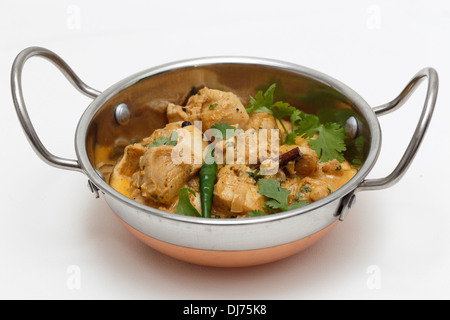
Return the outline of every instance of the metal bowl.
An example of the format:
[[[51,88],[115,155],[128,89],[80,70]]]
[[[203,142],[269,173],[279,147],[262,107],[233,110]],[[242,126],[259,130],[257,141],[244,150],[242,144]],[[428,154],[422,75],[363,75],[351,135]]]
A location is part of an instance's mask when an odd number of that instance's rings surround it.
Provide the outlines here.
[[[372,109],[358,94],[344,84],[320,72],[294,64],[275,60],[250,57],[211,57],[175,62],[148,69],[133,75],[113,85],[102,93],[92,88],[81,81],[64,61],[53,52],[39,47],[31,47],[20,52],[13,63],[11,78],[12,95],[20,122],[31,145],[42,160],[55,167],[81,172],[87,175],[92,192],[98,197],[102,193],[106,201],[123,225],[136,237],[154,249],[181,260],[202,265],[228,267],[251,266],[275,261],[296,253],[310,246],[320,239],[340,221],[344,220],[355,199],[356,192],[386,188],[397,182],[405,173],[417,151],[431,119],[438,91],[438,76],[433,68],[424,68],[413,77],[399,96],[390,102]],[[360,167],[357,173],[347,184],[325,198],[299,209],[265,216],[240,219],[208,219],[178,215],[151,208],[125,197],[110,186],[104,174],[100,173],[99,150],[105,147],[112,151],[109,157],[112,162],[126,145],[148,136],[157,128],[163,127],[167,122],[165,110],[168,103],[184,104],[193,88],[201,86],[234,92],[245,102],[260,89],[268,87],[271,83],[275,83],[283,99],[310,112],[320,112],[331,118],[347,114],[346,129],[353,142],[360,141],[349,148],[347,156],[359,161]],[[21,87],[21,76],[24,62],[32,56],[42,57],[52,61],[78,90],[93,99],[80,119],[75,137],[76,160],[56,157],[44,147],[36,134],[26,110]],[[375,164],[380,151],[382,139],[378,116],[394,111],[404,103],[423,79],[428,79],[428,88],[422,113],[412,139],[398,165],[387,177],[376,179],[365,179]]]

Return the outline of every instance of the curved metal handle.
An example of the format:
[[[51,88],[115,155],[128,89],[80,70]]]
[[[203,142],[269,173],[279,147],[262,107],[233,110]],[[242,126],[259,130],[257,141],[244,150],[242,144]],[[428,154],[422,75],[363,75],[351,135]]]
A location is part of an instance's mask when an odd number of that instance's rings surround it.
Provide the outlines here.
[[[412,138],[404,154],[395,169],[387,176],[383,178],[363,180],[357,188],[358,191],[383,189],[392,186],[400,180],[406,172],[415,156],[427,129],[433,113],[436,101],[438,90],[438,73],[432,68],[424,68],[415,75],[404,89],[395,99],[388,103],[374,108],[375,115],[384,115],[394,111],[401,107],[408,99],[419,85],[424,79],[428,79],[428,87],[423,109],[418,123],[415,130]]]
[[[26,108],[22,91],[22,72],[25,62],[30,58],[34,56],[45,58],[54,64],[64,75],[74,87],[87,96],[91,98],[96,98],[100,92],[86,85],[60,57],[51,51],[47,49],[39,47],[29,47],[20,52],[14,61],[11,73],[11,87],[13,100],[17,114],[26,135],[31,145],[35,151],[42,160],[50,165],[63,169],[78,171],[82,171],[81,167],[78,161],[59,157],[54,155],[47,150],[40,140],[34,129]]]

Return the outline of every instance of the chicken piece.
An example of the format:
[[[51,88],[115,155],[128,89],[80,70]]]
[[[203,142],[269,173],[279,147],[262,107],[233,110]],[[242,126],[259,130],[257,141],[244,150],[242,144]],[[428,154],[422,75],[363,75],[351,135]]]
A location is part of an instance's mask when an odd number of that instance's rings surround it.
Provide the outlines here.
[[[124,195],[129,197],[132,191],[130,187],[131,179],[134,173],[138,171],[138,167],[139,161],[141,157],[145,152],[145,148],[140,143],[136,143],[128,146],[124,149],[124,154],[115,166],[111,173],[109,182],[112,187]]]
[[[275,117],[272,115],[268,113],[264,112],[254,112],[249,115],[249,119],[248,120],[242,127],[243,130],[254,129],[254,130],[267,129],[278,129],[277,123]]]
[[[144,153],[145,149],[141,143],[135,143],[125,147],[123,156],[120,160],[116,165],[114,169],[115,176],[116,175],[131,177],[138,169],[138,165],[140,158]]]
[[[140,175],[140,171],[136,171],[133,176],[131,183],[131,191],[128,197],[138,202],[151,207],[168,212],[175,213],[178,205],[179,199],[177,198],[167,204],[168,203],[162,203],[153,198],[145,198],[142,194],[140,187],[138,184],[139,180],[137,175]],[[196,175],[191,179],[184,185],[181,187],[186,187],[195,192],[195,196],[189,193],[189,197],[193,206],[199,211],[201,211],[200,195],[198,183],[198,175]]]
[[[166,114],[169,122],[188,121],[192,123],[198,121],[202,121],[202,130],[203,132],[211,128],[214,123],[227,123],[231,125],[236,125],[241,128],[248,120],[249,116],[245,108],[237,96],[233,93],[204,87],[195,94],[190,97],[185,107],[169,103],[167,109]]]
[[[319,200],[325,197],[331,193],[332,191],[329,185],[326,181],[315,179],[309,178],[305,178],[303,182],[310,185],[311,192],[310,190],[309,196],[310,200],[314,202]]]
[[[215,156],[217,163],[222,164],[230,163],[243,164],[258,164],[269,158],[277,158],[279,154],[279,143],[278,134],[273,134],[273,131],[256,130],[252,128],[245,131],[236,131],[235,135],[226,140],[220,141],[215,145]]]
[[[144,138],[141,142],[142,145],[147,146],[162,137],[164,137],[169,138],[173,132],[177,130],[182,128],[182,121],[178,121],[178,122],[169,123],[163,128],[158,129],[154,130],[152,134],[148,137]]]
[[[176,146],[170,145],[164,145],[151,147],[147,149],[140,159],[139,166],[139,172],[134,178],[136,187],[140,190],[142,197],[164,205],[170,205],[178,199],[179,189],[186,185],[191,178],[198,173],[202,165],[203,157],[203,149],[207,146],[207,142],[203,141],[201,131],[193,126],[189,126],[175,130],[177,123],[167,124],[166,128],[162,129],[158,132],[155,131],[149,139],[151,142],[155,136],[162,137],[166,137],[171,135],[173,131],[177,131],[178,137]]]
[[[308,147],[299,147],[300,150],[303,155],[302,159],[299,160],[295,162],[295,171],[298,176],[302,176],[303,177],[312,175],[317,169],[319,163],[319,159],[315,151]]]
[[[297,176],[286,179],[282,187],[290,191],[289,199],[289,203],[300,200],[307,200],[313,202],[317,201],[329,195],[332,191],[330,185],[326,181],[309,177],[301,178]]]
[[[169,138],[175,130],[177,133],[177,144],[173,154],[175,162],[184,161],[185,163],[190,162],[191,156],[193,156],[193,163],[202,164],[203,152],[209,143],[203,140],[202,132],[194,126],[188,126],[182,127],[183,120],[177,122],[169,123],[163,128],[155,130],[149,137],[145,138],[141,141],[141,145],[148,146],[162,137]]]
[[[141,169],[140,173],[137,177],[138,185],[144,198],[152,199],[157,202],[167,205],[177,199],[179,190],[196,173],[200,170],[200,166],[196,166],[191,164],[175,164],[172,160],[172,156],[173,146],[162,145],[148,149],[142,158],[139,164]]]
[[[251,164],[260,163],[269,158],[275,158],[279,155],[280,135],[280,131],[278,127],[276,119],[270,114],[263,112],[255,112],[250,114],[249,119],[242,128],[253,135],[252,130],[256,131],[257,141],[257,148],[253,147],[249,140],[245,140],[245,151],[249,154],[245,156],[247,163]],[[248,162],[248,157],[257,157],[257,162]]]
[[[184,109],[184,107],[170,103],[169,103],[167,107],[167,109],[166,114],[169,122],[189,121],[193,122],[195,120],[200,120],[198,119],[193,119],[192,115],[189,115]]]
[[[280,141],[285,141],[287,135],[284,128],[289,132],[292,130],[292,125],[290,121],[283,120],[277,121],[275,117],[269,113],[263,112],[254,112],[249,115],[249,120],[243,125],[242,129],[246,130],[251,129],[259,130],[264,129],[268,130],[272,129],[276,129],[279,136]]]
[[[339,176],[343,175],[343,167],[341,163],[338,160],[334,159],[332,160],[324,163],[320,163],[319,166],[319,168],[323,173],[328,174]]]
[[[193,120],[198,120],[199,117],[202,122],[202,128],[203,132],[211,128],[214,123],[226,123],[240,127],[248,121],[249,116],[245,108],[239,99],[234,93],[211,89],[204,87],[198,93],[190,97],[187,103],[186,111]]]
[[[336,190],[340,188],[352,178],[357,173],[357,169],[353,168],[348,161],[344,161],[341,163],[335,159],[325,163],[319,163],[319,168],[314,176],[327,182],[330,186],[331,190]]]
[[[203,131],[209,130],[214,123],[227,123],[231,125],[235,125],[239,128],[247,122],[249,117],[245,108],[239,99],[234,93],[211,89],[204,88],[200,90],[198,94],[191,97],[188,102],[188,105],[195,107],[201,105],[201,118]]]
[[[190,125],[176,130],[178,137],[177,144],[174,149],[172,155],[172,160],[176,163],[184,162],[185,163],[189,163],[202,166],[201,165],[203,162],[203,154],[206,149],[208,145],[208,141],[204,141],[203,136],[201,130],[193,125]]]
[[[218,179],[214,188],[213,207],[214,214],[224,217],[243,216],[247,213],[253,210],[262,210],[266,200],[264,196],[258,193],[258,188],[254,179],[247,174],[252,171],[247,165],[226,165],[220,169],[217,176]]]

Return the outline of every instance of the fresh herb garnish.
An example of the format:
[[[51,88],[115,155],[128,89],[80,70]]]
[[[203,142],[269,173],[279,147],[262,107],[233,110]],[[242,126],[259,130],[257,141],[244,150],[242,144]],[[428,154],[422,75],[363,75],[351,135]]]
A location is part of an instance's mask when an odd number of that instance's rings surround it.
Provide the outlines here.
[[[179,201],[175,213],[188,216],[192,216],[201,217],[201,215],[198,211],[192,204],[189,197],[189,193],[193,194],[195,197],[195,192],[192,190],[188,188],[181,188],[179,191]]]
[[[217,107],[217,103],[213,103],[215,104],[211,104],[209,107],[209,110],[213,110]]]
[[[236,134],[244,131],[240,129],[237,129],[234,127],[226,123],[214,123],[211,127],[212,130],[211,135],[219,139],[226,140],[230,138]]]
[[[320,162],[327,162],[336,158],[339,162],[345,161],[343,153],[346,149],[345,138],[345,131],[343,127],[336,122],[321,123],[318,116],[306,113],[284,102],[279,101],[275,103],[273,97],[276,85],[272,84],[265,93],[258,91],[254,98],[250,96],[250,104],[245,108],[249,114],[256,112],[265,112],[273,115],[280,123],[287,135],[285,144],[291,145],[295,145],[295,140],[297,136],[309,139],[308,143],[317,154],[319,158]],[[288,132],[282,120],[282,119],[289,116],[292,127],[292,131]],[[317,135],[315,139],[312,138]]]
[[[275,212],[287,211],[293,209],[302,207],[308,204],[308,201],[302,201],[296,202],[290,205],[288,203],[288,198],[290,191],[279,186],[276,180],[272,178],[267,179],[262,179],[258,180],[259,193],[270,199],[265,202],[265,207]]]
[[[336,159],[340,162],[344,161],[343,151],[347,150],[346,149],[345,138],[345,133],[344,128],[340,127],[337,123],[328,123],[324,124],[320,124],[316,126],[310,126],[308,130],[302,133],[301,131],[298,132],[302,137],[311,138],[317,133],[317,137],[315,139],[311,139],[307,142],[311,147],[311,149],[315,150],[321,162],[327,162]]]
[[[297,109],[295,110],[294,110],[290,116],[290,119],[292,128],[292,132],[288,133],[286,137],[285,144],[290,145],[295,145],[296,143],[295,138],[296,140],[297,135],[294,129],[295,129],[296,125],[302,118],[304,114],[305,113]]]
[[[252,210],[252,211],[247,213],[246,216],[249,217],[263,216],[268,215],[267,213],[261,210]]]
[[[289,133],[282,121],[283,118],[287,116],[291,116],[293,112],[297,109],[287,103],[280,101],[274,102],[274,97],[273,97],[276,86],[276,84],[272,84],[264,94],[262,91],[258,91],[254,98],[250,96],[250,104],[246,108],[248,114],[255,112],[263,112],[271,114],[277,119],[283,128],[285,132],[289,135]]]
[[[250,103],[246,108],[248,114],[250,114],[254,112],[264,112],[272,114],[273,98],[274,100],[273,96],[275,89],[276,85],[272,84],[266,91],[264,94],[262,91],[258,91],[254,98],[250,96]]]
[[[303,184],[299,191],[302,193],[310,193],[312,191],[309,185],[307,184]]]
[[[264,175],[260,174],[260,170],[256,169],[252,170],[254,171],[247,171],[247,174],[256,181],[257,181],[261,178],[265,176]]]
[[[176,146],[178,138],[178,133],[175,131],[173,131],[168,139],[168,137],[161,137],[151,143],[148,147],[149,148],[156,147],[164,145]]]

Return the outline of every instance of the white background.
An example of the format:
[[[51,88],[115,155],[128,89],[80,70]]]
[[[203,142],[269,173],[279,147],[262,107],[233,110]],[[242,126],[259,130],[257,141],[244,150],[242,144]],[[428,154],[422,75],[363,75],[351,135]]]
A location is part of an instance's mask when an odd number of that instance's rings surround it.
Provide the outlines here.
[[[215,1],[22,1],[2,0],[0,4],[0,131],[1,173],[0,194],[0,298],[7,299],[450,299],[450,211],[448,205],[449,194],[450,97],[448,93],[450,69],[450,2],[441,0],[415,1],[245,1],[241,0]],[[10,70],[14,57],[24,48],[37,45],[51,49],[62,57],[88,85],[102,91],[130,74],[164,63],[187,58],[220,55],[240,55],[273,58],[308,66],[340,80],[355,90],[373,107],[388,102],[398,94],[417,71],[426,66],[434,67],[440,75],[440,90],[434,116],[420,149],[409,170],[401,181],[389,189],[358,193],[356,204],[344,221],[312,248],[281,261],[256,267],[235,269],[209,268],[176,261],[145,246],[124,229],[102,198],[96,200],[87,188],[87,179],[83,174],[56,169],[42,162],[32,150],[25,137],[15,114],[10,91]],[[53,66],[43,59],[30,59],[24,70],[23,87],[29,112],[39,136],[50,151],[60,156],[75,158],[73,139],[77,122],[90,100],[77,92]],[[383,135],[383,147],[375,168],[370,173],[371,178],[384,176],[394,168],[410,140],[422,107],[426,86],[422,85],[402,109],[380,118]],[[79,275],[78,287],[71,282],[73,274]]]

